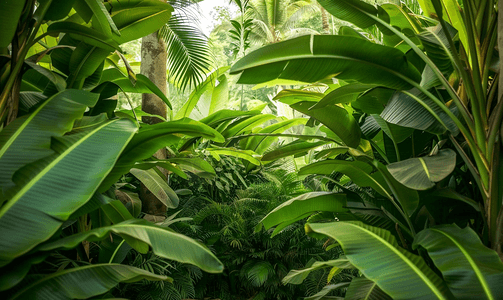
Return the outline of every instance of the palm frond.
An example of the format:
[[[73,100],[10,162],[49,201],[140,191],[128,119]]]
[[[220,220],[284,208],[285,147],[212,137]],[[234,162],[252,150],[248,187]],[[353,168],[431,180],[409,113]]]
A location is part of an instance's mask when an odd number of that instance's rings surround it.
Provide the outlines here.
[[[212,57],[210,49],[208,46],[207,39],[201,31],[194,25],[189,16],[182,14],[178,14],[171,17],[167,24],[159,31],[160,37],[166,42],[168,55],[168,75],[171,80],[182,89],[196,86],[204,81],[206,72],[212,68]]]

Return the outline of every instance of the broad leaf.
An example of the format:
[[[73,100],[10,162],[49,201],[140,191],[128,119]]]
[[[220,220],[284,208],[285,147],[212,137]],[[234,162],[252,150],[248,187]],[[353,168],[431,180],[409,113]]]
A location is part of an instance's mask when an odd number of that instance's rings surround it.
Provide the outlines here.
[[[55,153],[22,168],[15,173],[13,179],[16,185],[7,195],[8,200],[0,210],[0,226],[2,230],[2,238],[0,242],[0,265],[4,265],[13,259],[27,252],[38,244],[50,238],[67,219],[90,199],[105,176],[110,172],[118,157],[137,129],[134,123],[125,119],[116,119],[91,130],[76,134],[61,137],[53,138],[51,146]],[[20,221],[19,216],[24,216]]]
[[[259,115],[261,111],[255,110],[244,111],[226,110],[220,110],[200,120],[200,122],[206,124],[212,128],[216,128],[216,127],[224,122],[235,119],[236,118],[248,116]]]
[[[158,30],[169,21],[173,8],[167,3],[155,0],[130,0],[126,1],[116,0],[110,0],[105,2],[105,6],[108,11],[111,11],[111,16],[113,21],[120,32],[120,36],[114,35],[112,37],[119,45],[142,37],[152,33]]]
[[[200,177],[208,178],[212,178],[217,175],[213,168],[208,162],[203,159],[198,157],[192,158],[170,158],[165,161],[173,163],[181,168],[182,170],[190,172]]]
[[[91,241],[98,241],[109,237],[110,233],[114,233],[124,237],[148,244],[151,248],[154,254],[164,258],[174,260],[183,263],[189,263],[197,266],[203,270],[210,273],[218,273],[222,272],[223,266],[213,253],[197,242],[185,236],[152,224],[147,221],[139,219],[134,219],[111,226],[99,228],[86,232],[77,234],[49,243],[43,245],[37,250],[44,251],[49,251],[57,249],[72,249],[84,240]]]
[[[413,158],[394,163],[387,166],[388,170],[393,176],[394,178],[407,187],[417,190],[425,190],[434,187],[436,182],[438,182],[442,180],[452,173],[456,165],[456,153],[450,149],[443,149],[438,152],[438,154],[431,156]]]
[[[193,92],[192,92],[187,101],[179,111],[175,114],[175,119],[180,119],[185,117],[189,117],[199,101],[203,96],[210,97],[212,96],[215,87],[216,81],[218,77],[229,69],[229,67],[223,67],[214,71],[208,75],[207,79],[197,86]]]
[[[124,221],[128,220],[133,219],[133,217],[129,211],[127,209],[122,203],[122,202],[118,200],[114,200],[109,203],[105,205],[102,206],[101,209],[105,214],[108,219],[114,224],[117,224]]]
[[[316,174],[330,175],[334,172],[340,172],[348,176],[356,184],[362,187],[372,187],[380,194],[388,198],[392,198],[390,192],[385,180],[379,172],[373,172],[373,168],[369,164],[359,161],[328,160],[317,162],[306,166],[300,169],[299,175]]]
[[[320,269],[327,268],[350,269],[354,268],[347,258],[342,257],[335,260],[323,261],[317,261],[313,263],[310,267],[304,269],[298,270],[292,270],[282,279],[282,283],[286,285],[287,284],[301,284],[307,277],[311,272]]]
[[[326,141],[314,142],[308,142],[300,140],[296,140],[296,141],[280,147],[274,150],[267,153],[262,157],[262,161],[271,161],[305,152],[319,147],[328,143]]]
[[[203,137],[218,142],[224,142],[225,140],[219,132],[208,126],[199,122],[186,118],[179,120],[160,123],[153,125],[148,125],[144,124],[125,149],[114,168],[107,177],[100,187],[98,192],[104,192],[124,174],[126,174],[133,166],[137,162],[151,157],[155,152],[164,147],[178,143],[180,139],[179,134],[184,134],[190,136]]]
[[[164,180],[160,175],[158,175],[154,169],[143,170],[134,168],[129,171],[139,180],[140,180],[151,193],[155,195],[155,197],[167,207],[170,208],[176,208],[179,203],[179,199],[177,195],[171,188]]]
[[[380,85],[396,89],[406,89],[411,88],[411,81],[420,82],[421,76],[417,69],[408,62],[406,57],[400,50],[380,45],[354,37],[346,36],[336,36],[321,35],[317,36],[304,36],[266,46],[249,54],[235,64],[231,69],[231,74],[241,73],[238,83],[254,84],[278,78],[310,82],[316,82],[331,76],[344,80],[355,80],[362,83]]]
[[[351,282],[346,292],[344,300],[391,300],[392,298],[382,291],[376,283],[364,277],[355,277]]]
[[[57,36],[61,33],[66,33],[70,35],[74,39],[82,41],[89,45],[99,47],[108,51],[112,51],[117,50],[121,51],[119,44],[110,37],[105,35],[98,31],[82,25],[73,22],[65,21],[60,22],[56,22],[50,25],[47,30],[47,34],[54,36]]]
[[[396,180],[390,173],[384,164],[378,163],[377,166],[380,173],[393,193],[395,197],[399,202],[405,212],[410,216],[414,213],[417,208],[419,204],[419,195],[417,191],[409,188],[405,186]]]
[[[298,217],[320,211],[333,212],[345,212],[350,211],[344,207],[347,205],[346,200],[346,194],[328,192],[310,192],[291,199],[278,206],[265,216],[260,222],[266,230],[276,225],[294,220],[296,221]]]
[[[503,264],[498,256],[496,252],[484,246],[475,231],[469,227],[462,229],[455,225],[443,225],[426,229],[417,234],[414,241],[414,247],[420,246],[425,248],[438,269],[442,272],[444,279],[452,292],[458,299],[497,299],[503,295]]]
[[[314,295],[309,297],[304,298],[304,300],[322,300],[327,299],[326,296],[333,291],[338,289],[345,288],[349,285],[349,282],[341,282],[343,283],[331,284],[327,285],[323,287],[323,289]],[[344,298],[340,298],[338,297],[334,299],[338,299],[342,300]]]
[[[337,104],[342,103],[349,103],[355,101],[359,95],[375,87],[375,85],[369,84],[362,84],[356,83],[354,84],[350,84],[342,86],[336,89],[329,93],[321,99],[318,103],[314,105],[311,109],[316,109],[323,108],[329,105]]]
[[[314,232],[324,234],[338,241],[349,261],[356,267],[369,279],[377,283],[382,290],[395,299],[454,299],[443,280],[428,267],[422,258],[399,247],[395,238],[389,231],[366,225],[360,222],[334,222],[332,223],[324,223],[308,224],[308,228]]]
[[[95,104],[98,99],[98,96],[89,92],[78,90],[66,90],[48,99],[31,114],[18,118],[0,132],[0,185],[6,192],[6,188],[13,185],[11,179],[14,172],[23,166],[53,153],[50,147],[50,140],[51,136],[60,136],[71,130],[73,124],[76,119],[81,118],[86,108]]]
[[[131,266],[116,264],[99,264],[79,267],[61,271],[45,276],[38,280],[24,287],[9,299],[29,299],[52,300],[84,299],[103,294],[121,282],[136,282],[144,279],[158,281],[172,281],[172,279],[163,275],[159,275]]]
[[[172,105],[164,93],[149,79],[145,76],[141,74],[136,74],[136,83],[133,85],[128,77],[124,76],[119,70],[115,69],[106,69],[103,73],[100,83],[103,84],[106,82],[111,82],[115,84],[121,88],[123,92],[138,93],[153,93],[161,99],[172,110]]]
[[[440,107],[422,93],[416,89],[415,89],[394,94],[382,112],[381,117],[388,122],[397,125],[426,131],[437,134],[443,133],[447,130],[451,131],[456,136],[459,132],[459,130],[452,120],[442,111]],[[429,110],[431,110],[445,124],[445,128],[434,115]],[[424,106],[428,107],[427,110]]]
[[[13,1],[2,1],[0,4],[0,26],[2,29],[2,33],[0,36],[0,48],[6,48],[11,42],[15,34],[19,20],[22,14],[23,9],[25,5],[26,0],[17,0]]]
[[[319,4],[331,14],[340,19],[344,21],[350,22],[361,28],[367,28],[375,24],[377,22],[368,16],[369,15],[378,16],[378,9],[374,6],[363,1],[357,0],[344,0],[338,1],[322,0],[318,0]]]
[[[262,154],[279,138],[274,136],[253,136],[244,141],[246,142],[244,148],[244,149],[253,151],[259,154]],[[298,125],[305,124],[307,120],[302,118],[297,118],[283,121],[275,124],[270,125],[258,131],[257,133],[262,134],[275,134],[282,133],[288,129],[294,126]]]
[[[372,116],[379,125],[386,135],[397,144],[402,142],[406,139],[411,136],[414,131],[414,129],[406,127],[404,127],[393,124],[387,122],[378,115],[372,115]]]
[[[234,148],[207,148],[206,150],[219,161],[220,161],[220,155],[225,155],[237,157],[245,160],[257,166],[261,164],[260,160],[255,157],[259,155],[250,150],[242,150]]]
[[[312,102],[299,102],[290,106],[293,107],[292,108],[317,120],[323,124],[332,131],[348,146],[356,149],[360,143],[361,132],[357,122],[352,115],[349,114],[347,110],[336,105],[331,105],[320,108],[309,108],[312,106]]]
[[[269,114],[262,114],[254,116],[248,118],[239,120],[228,125],[226,129],[222,131],[222,135],[227,138],[251,131],[255,128],[264,123],[268,121],[276,118],[276,116]]]

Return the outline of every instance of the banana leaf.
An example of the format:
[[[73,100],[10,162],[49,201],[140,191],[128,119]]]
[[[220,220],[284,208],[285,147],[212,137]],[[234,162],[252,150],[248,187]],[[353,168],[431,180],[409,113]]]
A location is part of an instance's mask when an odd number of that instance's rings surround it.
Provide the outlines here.
[[[411,82],[420,83],[421,75],[417,69],[407,61],[406,57],[400,50],[380,45],[351,36],[339,36],[319,35],[317,36],[304,36],[266,46],[249,54],[234,64],[230,71],[231,75],[241,73],[238,83],[249,84],[254,84],[272,80],[278,78],[295,80],[307,82],[316,82],[329,77],[334,77],[344,80],[355,80],[361,83],[379,85],[396,89],[408,89],[412,88]]]
[[[168,276],[154,274],[144,270],[131,266],[116,264],[97,264],[60,271],[44,277],[24,287],[8,299],[10,300],[21,299],[58,300],[84,299],[103,294],[121,282],[136,282],[144,279],[156,281],[173,281]]]
[[[455,299],[443,280],[430,269],[422,258],[407,251],[398,246],[396,239],[389,231],[366,225],[360,222],[334,222],[332,223],[311,223],[307,225],[308,229],[318,233],[324,234],[338,241],[349,261],[365,275],[365,277],[375,282],[386,293],[394,299]]]
[[[136,125],[127,119],[115,119],[89,131],[62,137],[53,137],[51,147],[55,153],[26,166],[17,171],[13,177],[16,186],[8,192],[6,197],[7,201],[0,210],[0,226],[2,230],[2,238],[0,242],[0,266],[3,266],[15,258],[27,252],[40,243],[50,238],[73,213],[86,204],[106,175],[110,172],[118,157],[137,130]]]
[[[425,248],[438,269],[442,272],[443,277],[450,289],[457,299],[499,299],[503,293],[503,264],[498,256],[496,252],[484,246],[476,232],[469,227],[462,229],[455,225],[441,225],[435,227],[429,228],[422,231],[417,234],[414,241],[413,247],[420,246]]]
[[[14,172],[23,166],[53,153],[50,147],[50,140],[52,136],[61,136],[72,129],[73,124],[75,120],[81,118],[84,112],[88,106],[94,106],[98,99],[98,95],[86,91],[78,90],[66,90],[51,97],[42,104],[31,114],[18,118],[0,132],[0,187],[5,191],[13,185],[12,178]]]
[[[97,241],[102,240],[108,237],[110,233],[115,233],[129,240],[135,240],[139,242],[146,243],[152,250],[154,254],[164,258],[174,260],[183,263],[189,263],[197,266],[203,270],[210,273],[220,273],[223,269],[223,265],[212,252],[196,241],[188,237],[160,227],[152,224],[147,221],[139,219],[133,219],[111,226],[99,228],[86,232],[77,234],[48,243],[40,246],[37,250],[42,251],[51,251],[57,249],[72,249],[84,240],[91,241]]]

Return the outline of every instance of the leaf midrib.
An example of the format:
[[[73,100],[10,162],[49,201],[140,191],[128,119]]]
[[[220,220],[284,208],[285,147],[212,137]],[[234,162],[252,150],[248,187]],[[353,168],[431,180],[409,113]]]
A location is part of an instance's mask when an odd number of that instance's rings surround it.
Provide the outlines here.
[[[487,282],[484,277],[480,269],[475,262],[471,256],[461,244],[456,240],[452,237],[444,232],[433,228],[430,228],[430,230],[434,231],[443,235],[453,242],[458,248],[465,257],[468,262],[473,269],[486,295],[489,300],[494,300],[490,289]]]
[[[0,211],[0,218],[15,204],[16,204],[25,193],[32,188],[32,186],[47,174],[54,166],[58,164],[72,152],[72,151],[83,143],[97,132],[103,128],[116,122],[120,120],[120,119],[108,122],[102,125],[90,132],[75,143],[69,147],[61,154],[49,164],[23,187],[20,191],[16,193],[14,197],[5,204]]]
[[[423,272],[412,262],[403,254],[399,250],[384,239],[378,235],[367,229],[362,227],[355,224],[344,222],[346,224],[355,228],[361,230],[370,235],[380,242],[382,244],[389,249],[394,253],[413,270],[416,275],[421,279],[439,299],[447,300],[437,288]]]

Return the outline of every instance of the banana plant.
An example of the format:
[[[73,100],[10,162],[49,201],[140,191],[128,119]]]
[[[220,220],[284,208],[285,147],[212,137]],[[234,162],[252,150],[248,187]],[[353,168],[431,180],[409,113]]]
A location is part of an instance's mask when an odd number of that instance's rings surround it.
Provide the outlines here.
[[[169,4],[152,0],[122,1],[81,0],[73,1],[46,0],[42,1],[5,1],[0,4],[2,31],[0,50],[1,119],[6,124],[0,133],[0,161],[1,169],[0,222],[2,226],[0,253],[0,291],[5,299],[61,299],[90,298],[103,294],[121,282],[133,282],[145,279],[171,281],[169,277],[133,267],[119,264],[132,247],[140,253],[151,251],[162,258],[193,264],[208,272],[222,272],[223,266],[210,250],[191,239],[146,221],[136,219],[141,211],[141,203],[134,193],[121,192],[127,199],[124,204],[116,198],[114,185],[122,175],[131,172],[151,185],[151,189],[164,200],[164,205],[176,207],[178,198],[153,170],[158,163],[186,176],[177,166],[184,162],[155,162],[147,166],[142,162],[160,148],[176,143],[184,136],[201,137],[218,142],[225,141],[220,133],[205,124],[187,118],[139,128],[137,119],[114,113],[116,103],[113,99],[119,90],[156,93],[170,105],[166,97],[149,81],[140,75],[128,74],[129,78],[104,70],[104,60],[114,51],[120,51],[120,44],[136,39],[157,30],[169,20],[172,10]],[[203,168],[206,173],[211,172],[200,163],[192,161],[191,169]],[[54,261],[55,257],[65,257],[71,264]]]
[[[328,84],[328,89],[320,94],[305,90],[285,92],[277,98],[315,121],[334,142],[328,149],[312,148],[318,158],[328,158],[306,166],[298,172],[303,175],[320,174],[349,199],[345,209],[311,218],[306,229],[313,236],[332,238],[340,244],[350,262],[361,271],[365,278],[355,282],[356,286],[366,285],[370,294],[383,292],[395,299],[469,299],[473,291],[485,299],[497,299],[503,282],[501,256],[502,207],[499,184],[500,131],[503,108],[497,95],[499,70],[493,64],[499,61],[496,47],[498,14],[493,0],[474,7],[470,1],[457,2],[445,0],[419,1],[425,15],[416,15],[404,5],[385,4],[378,6],[357,0],[324,1],[320,0],[320,4],[335,17],[351,23],[362,30],[376,28],[383,34],[382,45],[370,40],[353,28],[342,30],[335,36],[305,36],[268,46],[251,53],[236,63],[230,70],[230,74],[239,74],[239,83],[256,84],[280,79],[308,83],[323,82],[327,78],[340,80],[338,85]],[[275,210],[262,222],[268,229],[295,221],[316,213],[292,202]],[[376,200],[371,202],[347,187],[351,184],[372,189]],[[462,274],[479,277],[474,285],[461,289],[463,279],[451,277],[447,274]],[[290,155],[300,155],[306,151],[303,146],[296,150],[287,144],[284,151]],[[281,218],[286,206],[294,206],[295,216]],[[476,248],[491,258],[486,261],[479,258]],[[439,257],[437,251],[453,254]],[[317,224],[321,220],[331,220],[336,222]],[[450,244],[439,242],[443,238],[450,240]],[[355,291],[346,296],[354,297]]]

